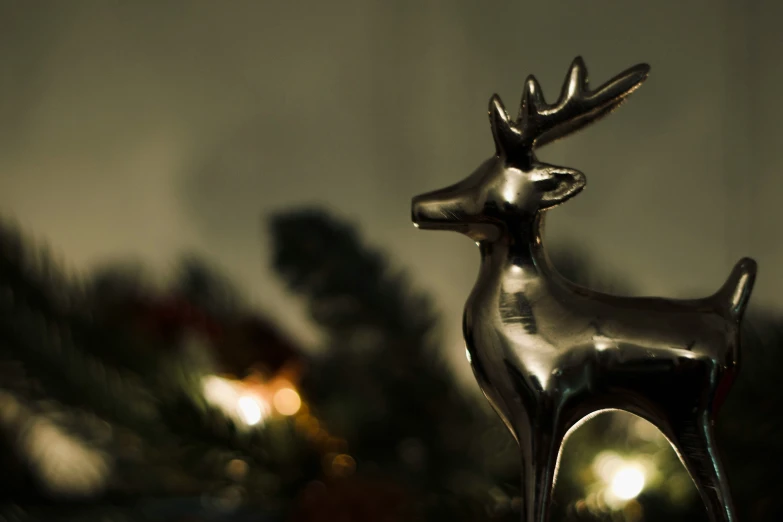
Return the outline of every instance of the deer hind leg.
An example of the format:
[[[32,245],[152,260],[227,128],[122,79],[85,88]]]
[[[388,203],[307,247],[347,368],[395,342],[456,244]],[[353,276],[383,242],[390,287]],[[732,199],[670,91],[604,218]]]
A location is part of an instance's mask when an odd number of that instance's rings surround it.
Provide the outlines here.
[[[547,408],[541,408],[538,417],[526,432],[529,436],[520,440],[523,459],[522,474],[523,510],[526,522],[548,522],[559,456],[565,433],[564,426],[557,411]]]
[[[678,452],[683,463],[691,475],[698,490],[706,506],[709,518],[713,522],[738,522],[732,502],[727,479],[716,447],[712,422],[708,412],[701,411],[689,419],[670,427],[671,431],[669,437]]]

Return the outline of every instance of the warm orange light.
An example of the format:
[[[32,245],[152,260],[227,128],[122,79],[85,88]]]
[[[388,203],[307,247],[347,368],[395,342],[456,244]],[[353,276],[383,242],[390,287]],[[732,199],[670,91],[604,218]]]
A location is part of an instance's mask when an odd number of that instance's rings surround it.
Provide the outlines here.
[[[354,473],[356,466],[356,461],[350,455],[344,454],[339,454],[332,459],[331,466],[331,472],[334,476],[341,477],[346,477]]]
[[[301,406],[301,400],[299,394],[294,390],[290,388],[280,388],[275,394],[273,400],[274,407],[280,414],[289,416],[297,413]]]

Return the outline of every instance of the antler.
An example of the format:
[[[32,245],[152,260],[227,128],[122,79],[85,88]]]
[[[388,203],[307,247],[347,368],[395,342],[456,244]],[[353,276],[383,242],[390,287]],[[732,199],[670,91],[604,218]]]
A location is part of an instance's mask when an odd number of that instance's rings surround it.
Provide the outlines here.
[[[613,111],[647,78],[650,68],[648,64],[640,64],[625,71],[593,91],[588,90],[587,70],[581,57],[577,57],[572,63],[558,100],[555,104],[550,105],[546,103],[540,85],[532,74],[527,79],[517,122],[511,122],[499,96],[495,94],[490,101],[489,114],[498,154],[506,157],[517,156],[526,156],[534,149],[568,135],[594,122]]]

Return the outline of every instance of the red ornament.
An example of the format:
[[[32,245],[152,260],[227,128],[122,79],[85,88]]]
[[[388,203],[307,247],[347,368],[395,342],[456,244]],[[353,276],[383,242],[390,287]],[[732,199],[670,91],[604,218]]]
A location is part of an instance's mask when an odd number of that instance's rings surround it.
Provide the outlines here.
[[[181,341],[186,332],[196,332],[203,335],[211,341],[218,342],[223,334],[223,327],[203,310],[193,305],[186,300],[177,296],[160,299],[148,299],[135,305],[135,318],[142,328],[156,336],[172,342]]]

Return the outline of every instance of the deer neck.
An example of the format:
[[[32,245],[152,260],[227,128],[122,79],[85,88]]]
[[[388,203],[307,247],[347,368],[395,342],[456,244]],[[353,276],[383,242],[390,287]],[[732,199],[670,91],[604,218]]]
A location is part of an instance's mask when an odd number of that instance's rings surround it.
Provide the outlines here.
[[[544,224],[545,216],[544,212],[538,212],[536,216],[517,225],[508,227],[497,241],[481,243],[480,248],[482,259],[481,267],[483,271],[515,277],[517,275],[535,279],[540,278],[548,278],[554,275],[543,241]]]
[[[546,292],[552,283],[559,281],[559,276],[552,266],[544,246],[542,235],[544,230],[544,212],[539,212],[535,217],[516,226],[509,226],[497,241],[480,243],[481,261],[480,273],[468,304],[476,313],[480,309],[488,311],[502,304],[499,299],[505,294],[526,294]]]

